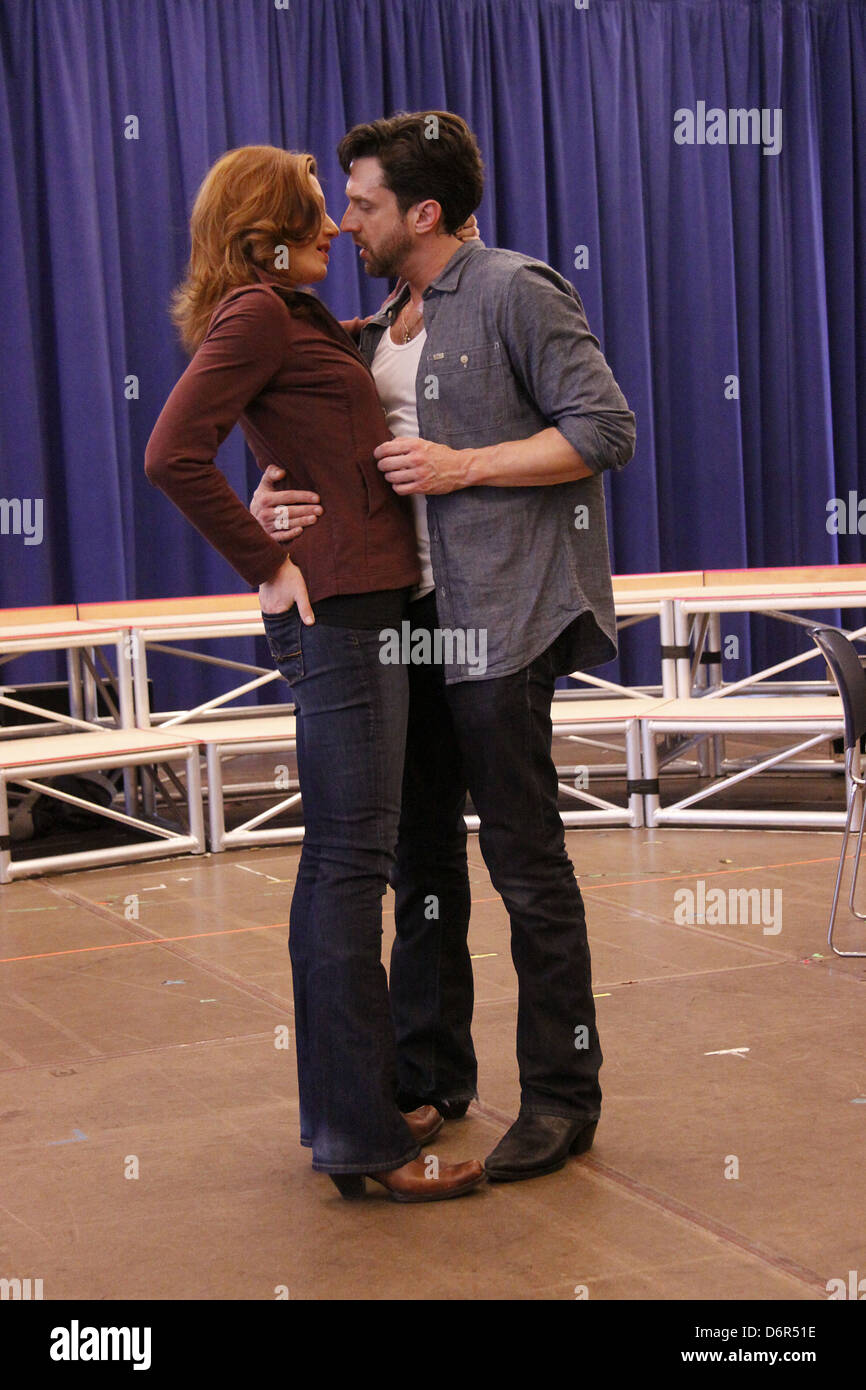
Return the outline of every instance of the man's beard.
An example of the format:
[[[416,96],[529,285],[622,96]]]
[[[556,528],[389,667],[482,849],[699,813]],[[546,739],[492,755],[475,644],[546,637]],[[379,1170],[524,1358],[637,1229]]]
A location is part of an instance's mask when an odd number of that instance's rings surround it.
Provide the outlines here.
[[[392,278],[400,275],[402,266],[413,245],[411,234],[405,226],[395,230],[391,236],[379,246],[375,253],[368,247],[364,264],[367,275],[376,278]]]

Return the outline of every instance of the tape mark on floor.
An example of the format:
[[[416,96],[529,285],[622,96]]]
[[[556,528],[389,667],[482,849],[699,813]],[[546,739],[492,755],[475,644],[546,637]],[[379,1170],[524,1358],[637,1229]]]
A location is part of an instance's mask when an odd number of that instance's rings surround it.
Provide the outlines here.
[[[49,1141],[48,1146],[59,1146],[79,1142],[86,1141],[88,1137],[83,1131],[78,1128],[73,1128],[73,1138],[56,1141]]]
[[[285,881],[264,872],[255,870],[243,865],[233,865],[236,869],[250,873],[267,879],[273,882],[282,882]]]
[[[644,886],[648,884],[669,882],[684,878],[710,877],[767,871],[791,867],[801,867],[819,864],[831,863],[835,864],[839,861],[837,855],[813,859],[807,859],[759,865],[749,865],[735,868],[718,870],[683,870],[667,875],[633,879],[601,884],[593,884],[587,891],[595,892],[612,888]],[[853,857],[854,850],[848,857]]]
[[[229,983],[235,990],[283,1011],[287,1005],[285,999],[272,990],[258,984],[227,968],[203,961],[190,950],[169,943],[169,939],[163,939],[163,950],[217,980]],[[131,934],[137,935],[139,941],[154,944],[160,940],[141,923],[127,921],[108,908],[95,908],[92,902],[73,890],[54,882],[46,882],[45,887],[53,895],[107,920]],[[192,933],[187,939],[194,940],[196,936],[213,935],[229,935],[237,931],[268,930],[268,927],[246,927],[235,929],[224,929],[215,933]]]
[[[268,924],[187,934],[174,937],[155,937],[130,941],[104,943],[97,945],[85,946],[0,959],[0,964],[13,963],[92,952],[107,951],[142,946],[151,946],[259,931],[285,930],[287,924],[283,923]]]

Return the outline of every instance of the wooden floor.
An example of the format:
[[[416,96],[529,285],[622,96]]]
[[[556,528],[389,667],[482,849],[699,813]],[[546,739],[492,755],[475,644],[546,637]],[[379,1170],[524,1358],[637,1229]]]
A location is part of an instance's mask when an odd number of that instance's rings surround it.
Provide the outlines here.
[[[866,1205],[866,963],[828,957],[825,925],[840,838],[837,834],[586,828],[567,835],[587,905],[604,1065],[604,1109],[593,1152],[545,1179],[486,1187],[460,1201],[413,1207],[394,1205],[379,1188],[362,1203],[345,1203],[299,1147],[294,1052],[274,1046],[275,1030],[292,1022],[285,922],[300,850],[269,848],[16,882],[0,892],[0,1208],[0,1276],[42,1279],[45,1299],[271,1299],[282,1285],[293,1299],[513,1299],[826,1300],[828,1280],[865,1271],[861,1215]],[[471,838],[479,1102],[462,1122],[448,1124],[429,1148],[445,1160],[487,1155],[517,1111],[516,993],[506,916]],[[758,889],[773,914],[747,923],[697,925],[681,920],[700,881],[709,889]],[[393,898],[386,899],[386,951],[392,936]]]

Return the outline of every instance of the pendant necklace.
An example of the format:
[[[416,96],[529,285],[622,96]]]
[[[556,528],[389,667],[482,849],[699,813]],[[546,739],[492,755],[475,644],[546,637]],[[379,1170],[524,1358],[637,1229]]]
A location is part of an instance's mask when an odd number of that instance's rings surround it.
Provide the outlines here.
[[[403,344],[406,345],[412,340],[412,335],[414,331],[421,323],[423,316],[423,303],[418,313],[415,321],[411,326],[405,317],[406,311],[411,305],[411,300],[409,300],[406,307],[402,312],[401,317],[404,317],[403,338]]]

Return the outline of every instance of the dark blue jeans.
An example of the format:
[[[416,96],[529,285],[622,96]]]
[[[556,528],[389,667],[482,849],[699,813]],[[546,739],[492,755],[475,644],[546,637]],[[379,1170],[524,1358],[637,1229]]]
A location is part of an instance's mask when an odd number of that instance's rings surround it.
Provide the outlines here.
[[[295,606],[285,614],[262,616],[273,659],[292,689],[296,705],[297,756],[306,832],[291,906],[289,946],[292,966],[302,1145],[313,1148],[313,1169],[334,1173],[360,1173],[396,1169],[420,1153],[397,1107],[395,1044],[386,973],[381,960],[382,900],[393,861],[398,822],[408,697],[406,667],[381,664],[378,631],[302,624]]]
[[[471,679],[446,687],[442,666],[410,666],[410,706],[397,860],[391,879],[396,895],[396,939],[391,958],[391,1003],[397,1038],[399,1105],[405,1110],[424,1103],[468,1101],[476,1094],[477,1064],[471,1036],[474,979],[467,940],[470,904],[463,814],[468,790],[480,819],[479,846],[495,887],[510,914],[512,956],[518,979],[517,1049],[522,1110],[588,1120],[599,1116],[601,1100],[598,1074],[602,1061],[597,1031],[583,901],[569,860],[557,804],[557,779],[552,756],[551,702],[560,665],[557,651],[560,640],[522,671],[499,679]],[[413,629],[436,626],[435,594],[409,607]]]

